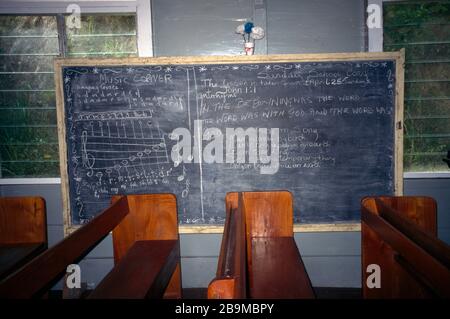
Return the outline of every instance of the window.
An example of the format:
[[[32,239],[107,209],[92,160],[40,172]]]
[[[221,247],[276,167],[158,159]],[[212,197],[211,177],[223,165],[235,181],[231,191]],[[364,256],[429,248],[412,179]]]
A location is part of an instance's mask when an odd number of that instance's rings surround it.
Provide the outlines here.
[[[55,102],[55,96],[53,80],[53,58],[59,55],[59,51],[56,16],[0,16],[0,59],[2,60],[0,78],[0,161],[2,177],[25,176],[57,176],[59,172]]]
[[[391,51],[405,48],[406,57],[405,74],[405,125],[404,148],[404,165],[405,171],[444,171],[449,169],[442,160],[450,146],[450,2],[404,2],[384,3],[384,51]]]
[[[0,60],[2,60],[0,72],[0,177],[52,177],[59,176],[59,164],[53,67],[53,59],[58,56],[77,57],[137,56],[136,21],[135,15],[98,15],[81,15],[81,29],[69,28],[68,21],[64,22],[64,16],[0,16]]]
[[[112,15],[93,15],[87,16],[81,15],[81,29],[71,28],[66,28],[67,40],[67,56],[72,57],[91,57],[95,56],[110,57],[137,56],[136,29],[135,15],[118,16]],[[68,19],[66,19],[66,27],[68,24]]]

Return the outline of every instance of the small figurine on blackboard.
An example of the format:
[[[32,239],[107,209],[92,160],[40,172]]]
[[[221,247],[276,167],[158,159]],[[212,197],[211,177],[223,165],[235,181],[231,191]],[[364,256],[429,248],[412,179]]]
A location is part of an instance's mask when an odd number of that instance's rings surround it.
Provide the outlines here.
[[[236,33],[240,34],[243,36],[244,42],[244,51],[246,55],[253,55],[255,46],[255,40],[258,40],[263,38],[265,34],[264,29],[260,27],[256,26],[251,22],[247,22],[247,23],[239,25],[236,29]]]

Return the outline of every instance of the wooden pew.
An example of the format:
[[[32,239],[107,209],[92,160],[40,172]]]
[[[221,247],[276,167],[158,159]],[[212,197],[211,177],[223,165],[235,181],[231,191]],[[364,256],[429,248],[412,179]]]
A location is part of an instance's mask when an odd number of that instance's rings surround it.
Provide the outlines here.
[[[284,190],[275,192],[257,192],[227,193],[226,200],[227,220],[222,241],[222,245],[216,277],[208,287],[208,298],[250,298],[261,299],[265,298],[280,299],[314,298],[314,293],[293,236],[293,216],[292,195]],[[244,278],[246,283],[238,286],[245,291],[236,290],[236,285],[230,285],[234,290],[224,284],[229,277],[234,281]],[[224,247],[234,247],[241,252],[245,250],[245,263],[240,253],[229,253]],[[240,266],[235,266],[230,273],[223,273],[227,263]],[[239,247],[246,247],[240,251]],[[234,223],[232,218],[235,214]]]
[[[0,280],[5,278],[14,271],[36,256],[47,248],[47,229],[45,200],[40,197],[2,197],[0,200]]]
[[[368,197],[362,200],[361,205],[362,233],[362,265],[363,269],[362,285],[364,298],[450,298],[450,247],[437,238],[436,202],[431,198],[425,197]],[[372,264],[380,265],[381,274],[381,288],[369,288],[366,283],[367,277],[371,274],[366,272],[367,267]]]
[[[148,229],[155,225],[156,218],[149,216],[155,213],[156,217],[162,212],[167,212],[166,204],[171,204],[170,209],[175,208],[175,220],[172,213],[170,219],[176,221],[176,200],[172,194],[156,194],[154,195],[133,195],[114,198],[112,205],[91,221],[74,232],[59,243],[34,259],[0,283],[0,298],[25,298],[40,297],[60,279],[65,274],[67,265],[79,262],[102,240],[113,230],[113,236],[116,265],[91,294],[90,298],[128,298],[161,297],[165,292],[170,280],[174,277],[175,270],[179,267],[179,244],[178,239],[166,239],[164,232],[164,220],[161,225],[152,235],[159,240],[148,240]],[[147,216],[147,224],[139,225],[133,223],[139,220],[140,216]],[[140,196],[145,204],[140,206]],[[156,207],[147,206],[155,203]],[[181,287],[177,287],[177,291],[181,291]]]
[[[107,276],[98,286],[94,292],[88,298],[123,298],[129,295],[124,287],[117,286],[117,282],[129,281],[130,288],[139,293],[132,295],[136,298],[158,298],[162,297],[155,293],[155,289],[160,292],[164,292],[164,298],[182,298],[181,277],[181,271],[179,259],[179,241],[176,197],[172,194],[144,194],[142,195],[128,195],[129,214],[124,219],[113,231],[113,246],[116,269]],[[159,265],[158,269],[163,269],[168,275],[162,272],[158,278],[152,279],[156,274],[151,270],[158,264],[152,265],[156,261]],[[123,268],[123,262],[127,264],[135,264],[134,272],[130,272],[129,268]],[[138,252],[146,250],[148,255],[144,258],[139,258]],[[145,282],[152,282],[152,287],[148,292],[144,293],[148,286]],[[119,201],[122,196],[113,196],[112,203]],[[130,250],[136,242],[135,251]],[[154,287],[160,287],[159,291]],[[144,272],[147,276],[141,273]]]

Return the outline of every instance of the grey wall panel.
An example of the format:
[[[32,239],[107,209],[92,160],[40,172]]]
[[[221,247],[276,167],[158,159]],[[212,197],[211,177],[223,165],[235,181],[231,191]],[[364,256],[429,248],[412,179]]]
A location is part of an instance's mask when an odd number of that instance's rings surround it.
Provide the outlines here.
[[[450,227],[443,227],[438,229],[438,237],[443,241],[450,245]]]
[[[112,235],[110,234],[97,245],[85,258],[85,259],[94,258],[113,258],[113,250]]]
[[[264,42],[256,41],[256,47],[267,44],[267,53],[272,54],[328,52],[346,52],[363,51],[365,47],[365,40],[364,1],[358,0],[297,1],[287,0],[267,0],[266,15],[266,35]],[[231,1],[215,0],[205,2],[201,0],[152,0],[154,39],[154,51],[156,56],[199,55],[230,55],[242,54],[243,39],[234,33],[234,29],[246,19],[254,20],[254,1],[248,0],[235,0]]]
[[[211,280],[215,277],[217,265],[218,257],[200,257],[196,258],[181,258],[182,282],[183,288],[192,288],[207,287]]]
[[[222,234],[180,234],[180,241],[181,243],[180,248],[180,252],[182,257],[216,257],[219,255],[222,236]]]
[[[62,225],[48,225],[47,227],[48,243],[49,248],[62,240],[64,236],[64,230]]]
[[[235,28],[248,18],[252,20],[253,10],[253,1],[247,0],[164,0],[152,0],[153,33],[154,49],[155,56],[213,55],[230,55],[243,54],[243,39],[235,33]]]
[[[359,256],[361,253],[361,237],[360,232],[318,232],[314,233],[295,233],[294,237],[298,246],[302,256],[338,256],[342,255],[351,256]]]
[[[321,1],[299,0],[295,1],[289,0],[267,0],[267,42],[269,54],[300,53],[341,52],[351,52],[364,51],[365,46],[364,33],[364,1],[358,0],[333,0]]]
[[[81,275],[81,283],[87,283],[88,289],[92,289],[96,287],[106,275],[114,266],[114,262],[112,258],[92,258],[90,259],[85,259],[79,263]],[[63,283],[64,277],[53,286],[52,290],[61,290],[63,287]]]
[[[87,283],[89,288],[94,288],[106,275],[114,266],[114,262],[112,258],[92,258],[90,259],[85,259],[81,261],[79,265],[81,270],[81,281]]]
[[[352,287],[357,288],[361,287],[361,260],[360,256],[316,256],[314,257],[302,257],[307,272],[314,287]]]

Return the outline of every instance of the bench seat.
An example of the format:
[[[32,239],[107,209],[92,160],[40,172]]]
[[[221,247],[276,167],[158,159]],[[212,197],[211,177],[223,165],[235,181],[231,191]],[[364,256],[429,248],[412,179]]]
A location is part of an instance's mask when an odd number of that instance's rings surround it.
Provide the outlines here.
[[[250,267],[250,294],[252,298],[261,299],[274,299],[278,298],[285,299],[305,299],[314,298],[314,293],[312,287],[295,241],[293,237],[276,237],[272,238],[252,238],[252,264]]]
[[[177,265],[179,257],[179,246],[177,240],[147,240],[135,242],[126,254],[107,276],[102,280],[94,291],[89,295],[88,299],[105,299],[109,298],[118,299],[126,299],[161,298]]]

